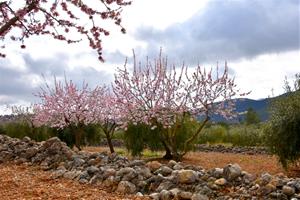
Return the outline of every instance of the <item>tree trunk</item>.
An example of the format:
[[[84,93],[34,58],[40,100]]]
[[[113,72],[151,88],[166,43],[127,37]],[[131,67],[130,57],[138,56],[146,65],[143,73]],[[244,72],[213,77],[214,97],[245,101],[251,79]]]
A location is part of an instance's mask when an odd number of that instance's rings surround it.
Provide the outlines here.
[[[207,115],[205,119],[200,126],[196,132],[189,138],[185,141],[182,155],[183,157],[188,151],[189,145],[191,145],[191,144],[197,137],[205,126],[210,119],[208,115]]]
[[[82,134],[83,131],[80,127],[79,130],[76,131],[75,136],[75,145],[78,149],[80,152],[82,150],[80,146],[81,146],[81,142]]]
[[[166,143],[162,140],[162,143],[165,149],[165,155],[163,157],[164,159],[168,159],[169,160],[173,159],[173,156],[172,156],[170,148],[168,147]]]
[[[114,149],[112,142],[112,138],[111,138],[109,133],[105,133],[107,140],[108,145],[111,153],[114,153],[115,152]]]
[[[173,158],[172,159],[178,162],[178,161],[182,161],[183,155],[184,154],[181,154],[176,151],[174,151],[173,153],[172,151],[172,156]]]

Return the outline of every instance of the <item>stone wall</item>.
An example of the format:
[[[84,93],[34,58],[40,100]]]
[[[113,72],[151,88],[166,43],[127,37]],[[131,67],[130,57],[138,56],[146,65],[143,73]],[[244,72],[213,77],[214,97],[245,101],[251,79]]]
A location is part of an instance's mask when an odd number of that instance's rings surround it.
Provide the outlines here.
[[[194,200],[199,200],[216,199],[220,200],[239,199],[300,199],[300,179],[290,178],[281,175],[275,176],[265,173],[258,177],[243,171],[238,164],[229,164],[223,168],[216,168],[207,170],[197,166],[188,165],[178,162],[170,161],[166,164],[162,164],[156,161],[148,162],[141,160],[130,160],[125,157],[115,154],[100,153],[74,152],[57,138],[52,138],[46,141],[38,143],[27,137],[21,140],[0,135],[0,163],[8,162],[23,163],[30,165],[39,165],[42,169],[52,171],[53,178],[58,178],[63,177],[77,181],[83,184],[100,184],[106,187],[112,191],[129,194],[146,195],[156,200],[169,200],[173,199]]]
[[[201,144],[195,145],[195,147],[196,151],[207,152],[215,152],[226,153],[245,154],[249,155],[264,154],[270,154],[267,148],[265,147],[245,147],[233,146],[215,145]]]

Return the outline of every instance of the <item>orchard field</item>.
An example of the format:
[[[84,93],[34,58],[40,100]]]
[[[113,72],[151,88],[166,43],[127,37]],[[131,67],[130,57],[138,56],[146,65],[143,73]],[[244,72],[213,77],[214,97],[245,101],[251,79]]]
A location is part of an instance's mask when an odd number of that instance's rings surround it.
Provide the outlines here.
[[[79,0],[7,0],[0,3],[0,112],[12,114],[0,116],[0,200],[31,199],[144,200],[255,200],[266,199],[295,200],[300,199],[300,87],[299,58],[299,1],[286,0],[279,3],[274,0],[262,1],[186,1],[106,0],[95,1]],[[118,36],[116,32],[125,34],[127,26],[130,30],[128,35]],[[156,59],[151,56],[160,47]],[[224,65],[220,65],[218,59],[225,59]],[[282,75],[283,85],[277,84]],[[135,49],[129,57],[128,49]],[[163,49],[170,55],[165,55]]]

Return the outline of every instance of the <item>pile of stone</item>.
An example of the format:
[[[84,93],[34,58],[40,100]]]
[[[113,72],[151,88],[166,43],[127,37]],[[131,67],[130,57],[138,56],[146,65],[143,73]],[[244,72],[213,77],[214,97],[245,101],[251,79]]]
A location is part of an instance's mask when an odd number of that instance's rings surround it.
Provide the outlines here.
[[[199,144],[194,146],[197,151],[206,152],[210,152],[229,153],[237,153],[250,155],[265,154],[270,154],[270,153],[266,147],[244,147],[232,146],[216,145],[203,144]]]
[[[61,142],[58,138],[52,138],[44,142],[38,143],[31,140],[27,137],[21,140],[10,138],[6,136],[0,135],[0,162],[7,162],[12,161],[18,163],[26,163],[30,165],[40,165],[42,169],[53,171],[53,178],[63,177],[78,181],[84,184],[100,184],[106,187],[112,191],[116,191],[120,193],[133,194],[149,197],[156,200],[169,200],[174,199],[181,200],[199,200],[216,199],[220,200],[239,199],[300,199],[300,179],[294,178],[289,178],[283,175],[279,175],[273,176],[267,173],[257,177],[244,171],[236,164],[230,164],[222,168],[216,168],[209,170],[202,169],[201,167],[190,165],[185,165],[179,162],[169,161],[166,165],[156,161],[148,162],[141,160],[129,160],[125,157],[116,154],[100,153],[74,152],[67,147],[65,143]]]
[[[119,139],[112,139],[112,141],[111,141],[113,146],[116,147],[123,147],[125,146],[123,140]],[[108,145],[108,143],[106,139],[103,139],[99,142],[100,143],[96,145],[101,146],[107,147]]]

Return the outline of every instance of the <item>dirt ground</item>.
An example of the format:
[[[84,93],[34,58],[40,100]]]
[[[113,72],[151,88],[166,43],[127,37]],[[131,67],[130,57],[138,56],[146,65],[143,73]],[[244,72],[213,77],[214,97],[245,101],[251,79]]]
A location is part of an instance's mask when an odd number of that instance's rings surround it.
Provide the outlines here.
[[[267,172],[273,175],[280,173],[288,174],[282,167],[275,156],[267,155],[249,155],[239,154],[227,153],[205,152],[189,152],[184,158],[183,163],[187,164],[191,164],[195,165],[200,166],[205,169],[210,169],[218,167],[222,168],[230,163],[236,163],[240,165],[243,170],[253,174],[259,175],[263,173]],[[109,149],[105,147],[88,147],[83,149],[86,151],[93,152],[98,152],[105,151],[109,152]],[[116,152],[120,151],[124,152],[124,150],[116,148]],[[126,154],[126,156],[130,156]]]
[[[202,152],[192,152],[187,155],[183,161],[183,162],[198,165],[206,169],[209,169],[217,167],[222,168],[226,165],[230,163],[236,163],[240,165],[243,170],[253,174],[259,175],[259,174],[267,172],[273,175],[280,173],[286,173],[277,160],[276,156],[264,155],[245,155],[241,154],[223,153],[218,153],[212,152],[208,153]]]
[[[106,190],[98,186],[94,186],[85,184],[81,184],[77,182],[62,178],[56,179],[51,178],[51,173],[40,170],[36,167],[22,165],[8,164],[0,164],[0,199],[3,200],[49,200],[108,200],[142,200],[142,198],[132,196],[128,196],[121,195],[114,193],[110,193]]]

